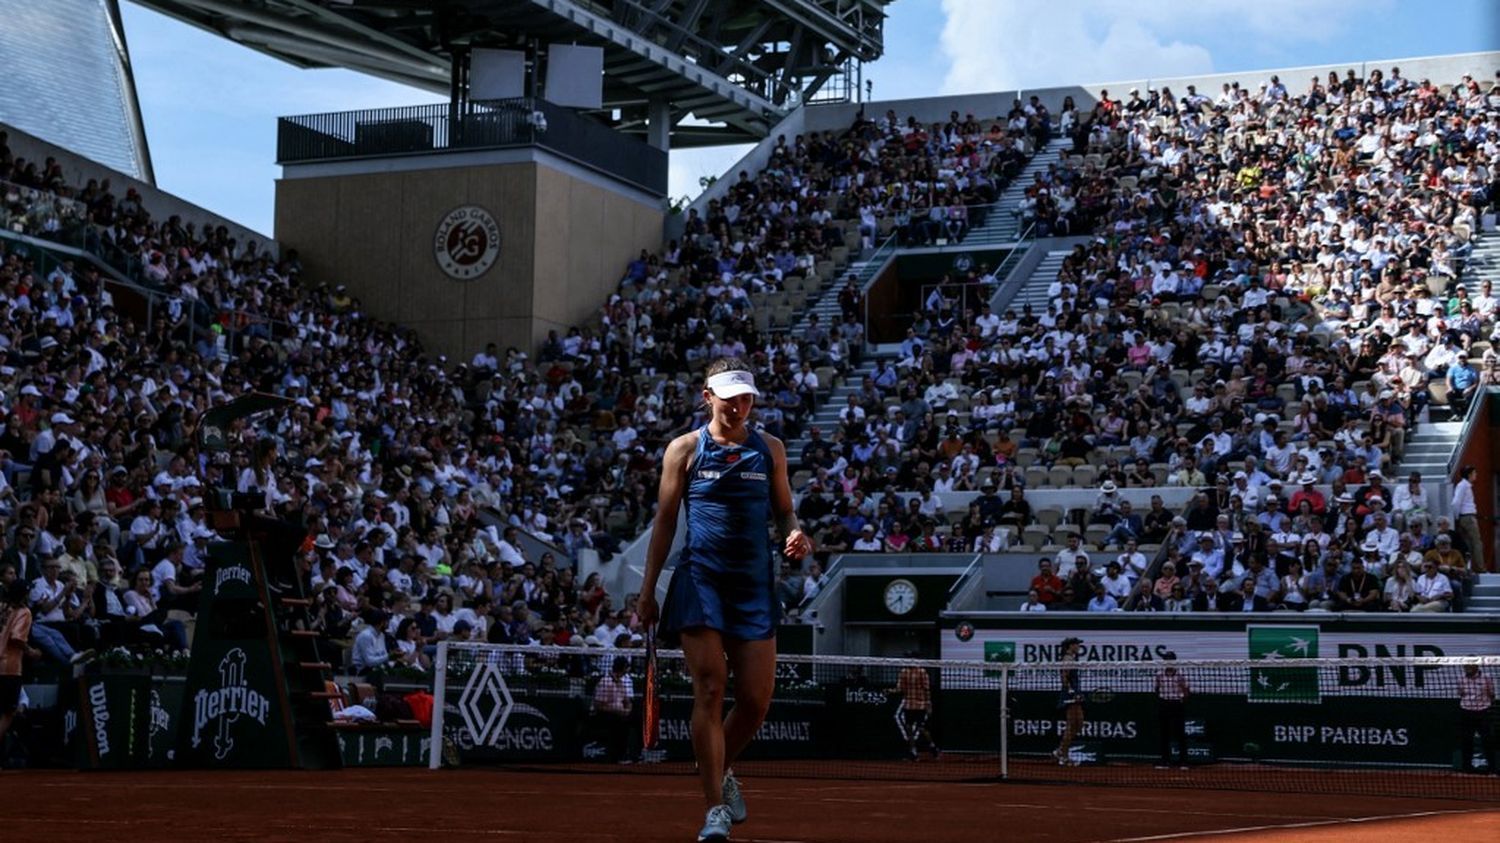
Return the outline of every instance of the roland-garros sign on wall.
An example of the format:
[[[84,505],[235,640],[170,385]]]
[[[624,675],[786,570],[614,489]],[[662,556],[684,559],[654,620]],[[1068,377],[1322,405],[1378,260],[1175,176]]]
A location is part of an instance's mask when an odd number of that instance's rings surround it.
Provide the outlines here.
[[[442,271],[451,278],[465,281],[474,279],[482,275],[492,267],[499,255],[501,244],[501,236],[498,222],[486,209],[476,205],[464,205],[449,211],[436,228],[433,244],[435,258]]]

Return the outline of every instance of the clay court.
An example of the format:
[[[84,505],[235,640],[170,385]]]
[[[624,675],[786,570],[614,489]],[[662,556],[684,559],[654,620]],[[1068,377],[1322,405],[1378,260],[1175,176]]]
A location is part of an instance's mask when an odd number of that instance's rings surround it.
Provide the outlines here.
[[[691,841],[703,814],[694,781],[686,776],[502,771],[468,768],[435,772],[419,769],[358,769],[333,772],[187,772],[78,773],[43,771],[4,775],[4,790],[23,799],[5,799],[4,822],[13,839],[58,841],[267,840],[372,841],[423,839],[496,839],[537,843]],[[731,838],[738,843],[907,843],[914,841],[1118,841],[1187,840],[1204,837],[1265,841],[1399,840],[1488,841],[1500,840],[1500,810],[1491,804],[1446,800],[1305,795],[1072,784],[954,783],[755,778],[746,774],[745,785],[752,816]]]

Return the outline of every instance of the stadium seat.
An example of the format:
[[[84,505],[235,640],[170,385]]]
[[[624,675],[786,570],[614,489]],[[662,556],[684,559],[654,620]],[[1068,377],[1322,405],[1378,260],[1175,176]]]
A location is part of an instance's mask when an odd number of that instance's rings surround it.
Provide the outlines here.
[[[1111,530],[1109,526],[1097,524],[1092,524],[1085,528],[1084,535],[1084,542],[1089,545],[1096,547],[1100,549],[1104,549],[1104,542]]]
[[[1071,485],[1081,488],[1092,489],[1095,485],[1098,469],[1095,465],[1082,465],[1074,468],[1072,474]]]
[[[1049,485],[1054,487],[1061,488],[1071,485],[1073,476],[1073,468],[1066,466],[1053,466],[1049,472]]]

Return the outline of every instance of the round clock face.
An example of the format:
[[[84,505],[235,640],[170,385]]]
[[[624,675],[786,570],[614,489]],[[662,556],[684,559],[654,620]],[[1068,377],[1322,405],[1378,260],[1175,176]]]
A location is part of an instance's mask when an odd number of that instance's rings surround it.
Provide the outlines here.
[[[902,579],[897,579],[892,581],[886,586],[884,594],[884,604],[891,613],[898,615],[904,615],[912,611],[916,605],[918,594],[916,586],[908,580]]]

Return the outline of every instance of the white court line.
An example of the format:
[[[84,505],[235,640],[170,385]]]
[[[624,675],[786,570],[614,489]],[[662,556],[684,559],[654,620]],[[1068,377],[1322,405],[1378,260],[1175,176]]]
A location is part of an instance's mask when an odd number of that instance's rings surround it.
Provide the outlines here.
[[[1211,817],[1263,818],[1264,812],[1255,813],[1189,810],[1172,807],[1150,808],[1119,806],[1084,806],[1070,806],[1068,810],[1108,813],[1126,813],[1191,815]],[[921,800],[864,799],[803,795],[757,794],[753,789],[745,788],[746,797],[755,801],[793,801],[801,803],[866,804],[896,805],[927,804]],[[986,810],[1001,808],[1056,810],[1056,804],[1038,803],[999,803],[985,802],[983,806]],[[1345,821],[1345,818],[1326,815],[1309,815],[1295,814],[1286,816],[1290,819]]]
[[[1145,843],[1145,841],[1155,841],[1235,834],[1261,831],[1284,830],[1335,825],[1350,824],[1457,814],[1482,813],[1488,809],[1454,809],[1450,810],[1427,811],[1385,815],[1322,820],[1294,823],[1272,824],[1223,829],[1218,829],[1113,839],[1106,843]]]
[[[490,828],[454,828],[445,826],[444,831],[450,834],[497,837],[529,837],[534,839],[550,835],[570,835],[574,833],[563,831],[514,830]],[[157,818],[143,817],[138,819],[122,818],[117,819],[73,818],[65,821],[72,824],[103,826],[132,826],[159,823]],[[367,832],[374,834],[397,833],[409,834],[430,832],[433,828],[426,826],[413,827],[407,826],[382,825],[366,828]],[[306,831],[327,828],[317,823],[282,823],[263,823],[259,827],[282,831]],[[17,824],[56,823],[57,817],[9,817],[5,822]],[[738,843],[807,843],[803,841],[775,839],[734,837]],[[609,841],[638,839],[632,836],[623,837],[614,833],[602,838],[592,831],[586,833],[589,839]]]

